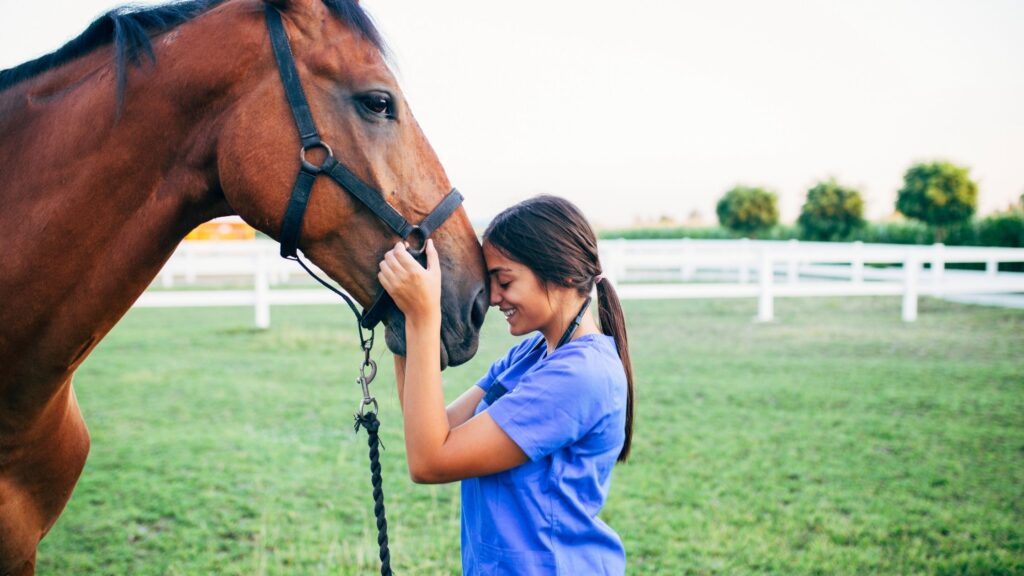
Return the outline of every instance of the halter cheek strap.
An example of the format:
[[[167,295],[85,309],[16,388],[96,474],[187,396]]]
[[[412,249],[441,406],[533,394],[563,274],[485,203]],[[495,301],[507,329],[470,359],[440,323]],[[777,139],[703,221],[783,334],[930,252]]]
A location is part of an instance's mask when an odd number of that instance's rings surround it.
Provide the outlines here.
[[[415,237],[419,245],[409,251],[423,264],[425,243],[430,234],[443,224],[462,203],[463,197],[454,187],[419,225],[412,224],[388,203],[380,192],[363,182],[347,167],[336,159],[330,146],[322,141],[311,114],[309,105],[303,90],[280,13],[269,4],[266,8],[266,18],[272,47],[288,102],[300,137],[300,168],[287,206],[280,233],[281,257],[297,260],[308,273],[313,274],[300,259],[297,252],[302,223],[316,177],[321,174],[328,176],[365,206],[403,240]],[[393,303],[386,290],[380,289],[373,303],[361,313],[347,295],[339,292],[356,315],[362,328],[373,329]],[[318,167],[306,160],[306,152],[314,148],[322,148],[327,156]],[[324,285],[330,287],[326,282],[317,278]]]

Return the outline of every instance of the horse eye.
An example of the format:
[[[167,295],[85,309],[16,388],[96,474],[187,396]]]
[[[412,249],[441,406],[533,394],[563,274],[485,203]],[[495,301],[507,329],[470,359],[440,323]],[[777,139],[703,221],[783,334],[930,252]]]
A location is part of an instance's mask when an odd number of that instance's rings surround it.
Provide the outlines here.
[[[358,99],[360,104],[369,112],[375,115],[390,118],[394,117],[394,109],[393,102],[390,95],[380,92],[374,92],[362,95]]]

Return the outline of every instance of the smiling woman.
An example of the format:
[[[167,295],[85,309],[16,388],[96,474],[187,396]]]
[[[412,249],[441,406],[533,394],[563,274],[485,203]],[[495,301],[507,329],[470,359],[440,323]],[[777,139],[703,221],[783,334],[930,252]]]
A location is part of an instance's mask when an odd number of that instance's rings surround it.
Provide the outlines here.
[[[443,286],[436,364],[465,362],[475,353],[487,300],[481,247],[438,160],[411,113],[383,57],[380,38],[368,17],[353,0],[199,0],[140,10],[126,9],[109,12],[58,51],[0,74],[0,220],[9,253],[0,272],[0,400],[0,574],[33,574],[37,543],[50,530],[69,499],[89,452],[89,437],[71,384],[75,370],[145,289],[184,236],[202,222],[232,213],[280,242],[287,256],[299,249],[366,307],[374,303],[376,264],[388,245],[416,228],[404,219],[428,217],[421,228],[432,230],[451,270]],[[377,307],[392,351],[404,352],[404,319],[398,309]],[[331,153],[314,167],[304,154],[315,147]],[[430,218],[432,209],[440,205],[445,218]],[[293,65],[277,69],[282,52]],[[343,186],[315,176],[324,171]],[[279,30],[268,42],[268,28]]]
[[[602,275],[594,232],[578,208],[562,198],[542,196],[517,204],[498,215],[483,234],[484,255],[491,280],[490,303],[502,310],[513,336],[530,335],[492,365],[485,377],[445,408],[436,361],[441,273],[433,243],[427,243],[428,267],[423,268],[399,245],[381,261],[379,278],[407,317],[407,358],[395,357],[398,394],[403,409],[408,463],[413,481],[424,483],[462,481],[462,561],[465,574],[624,574],[626,553],[618,534],[598,517],[609,493],[613,466],[629,457],[633,423],[633,380],[623,313],[614,288]],[[597,289],[600,327],[589,312],[591,291]]]

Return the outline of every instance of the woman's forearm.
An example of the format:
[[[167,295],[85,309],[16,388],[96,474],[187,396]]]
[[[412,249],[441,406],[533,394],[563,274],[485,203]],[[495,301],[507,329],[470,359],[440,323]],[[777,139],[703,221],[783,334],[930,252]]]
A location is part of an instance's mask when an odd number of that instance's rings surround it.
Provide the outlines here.
[[[450,430],[469,420],[473,416],[476,408],[484,394],[479,386],[473,385],[455,400],[448,404],[445,410]],[[405,357],[394,354],[394,360],[397,392],[400,405],[400,409],[404,411],[404,387],[406,362]]]
[[[404,389],[406,374],[406,358],[397,354],[393,354],[397,393],[400,406],[400,410],[404,411]],[[461,415],[466,411],[464,405],[464,397],[469,394],[465,394],[446,407],[446,412],[449,422],[449,427],[453,428],[469,418]],[[477,399],[470,408],[469,416],[472,416],[472,411],[479,399]],[[453,420],[458,418],[458,422]]]
[[[408,354],[406,361],[402,397],[403,404],[411,407],[403,411],[407,456],[410,473],[414,479],[428,477],[450,431],[441,383],[439,359],[440,355],[440,311],[436,315],[432,314],[423,317],[406,319],[406,342]]]
[[[397,394],[400,405],[400,410],[404,411],[404,392],[405,370],[405,357],[395,354],[394,355],[394,366],[395,370]]]

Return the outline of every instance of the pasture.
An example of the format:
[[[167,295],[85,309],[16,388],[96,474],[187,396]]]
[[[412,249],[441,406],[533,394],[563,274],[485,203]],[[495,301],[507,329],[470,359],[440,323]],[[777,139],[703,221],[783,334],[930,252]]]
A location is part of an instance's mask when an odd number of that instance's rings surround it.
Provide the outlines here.
[[[625,301],[637,382],[637,424],[632,462],[617,467],[604,519],[621,534],[627,547],[629,574],[1009,574],[1024,573],[1024,311],[974,307],[923,298],[917,323],[901,322],[898,297],[778,300],[775,323],[755,324],[755,300]],[[275,307],[269,331],[252,330],[252,309],[132,309],[76,374],[76,391],[93,439],[89,461],[68,508],[39,548],[39,574],[253,574],[375,574],[377,565],[364,432],[353,434],[351,418],[361,396],[354,380],[360,357],[351,313],[340,305]],[[372,386],[381,403],[384,478],[393,562],[397,574],[459,574],[458,486],[414,486],[408,478],[389,353],[379,346],[381,372]],[[512,341],[499,314],[489,314],[479,353],[469,365],[444,372],[449,399],[468,387]]]

